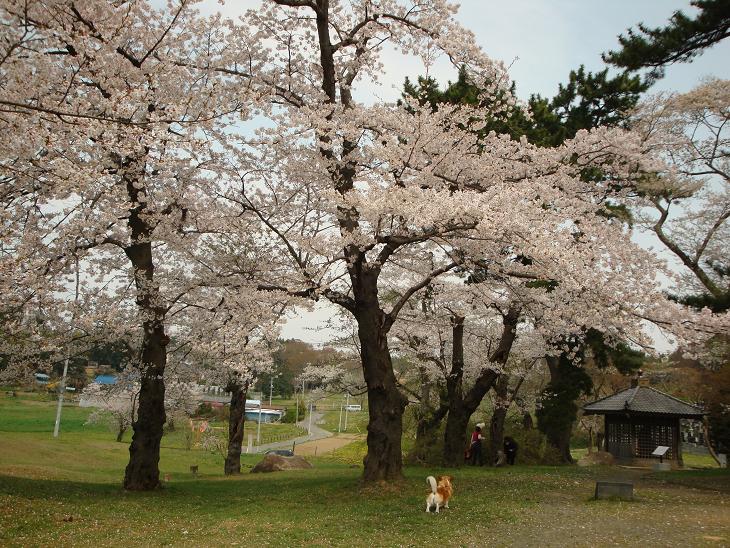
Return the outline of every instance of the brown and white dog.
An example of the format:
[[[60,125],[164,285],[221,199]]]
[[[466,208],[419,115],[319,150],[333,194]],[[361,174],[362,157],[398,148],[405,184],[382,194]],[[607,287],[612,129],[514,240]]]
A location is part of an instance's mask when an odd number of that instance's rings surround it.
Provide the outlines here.
[[[426,505],[426,512],[429,512],[431,507],[435,505],[436,509],[435,512],[438,513],[441,507],[448,508],[448,502],[453,493],[453,489],[451,484],[452,476],[439,476],[438,480],[432,476],[428,476],[426,479],[431,488],[431,493],[427,496]]]

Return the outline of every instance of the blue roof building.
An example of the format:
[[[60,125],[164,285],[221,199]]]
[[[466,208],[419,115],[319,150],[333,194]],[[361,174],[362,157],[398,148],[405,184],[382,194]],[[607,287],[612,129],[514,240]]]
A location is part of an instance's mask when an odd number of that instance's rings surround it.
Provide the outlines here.
[[[99,375],[94,379],[94,383],[104,385],[114,385],[117,381],[117,377],[113,375]]]

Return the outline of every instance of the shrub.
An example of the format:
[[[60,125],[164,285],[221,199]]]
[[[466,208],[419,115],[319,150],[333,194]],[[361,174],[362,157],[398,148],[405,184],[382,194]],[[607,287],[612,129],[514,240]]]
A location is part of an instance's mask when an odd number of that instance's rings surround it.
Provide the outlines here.
[[[297,413],[297,407],[289,407],[285,408],[285,413],[281,421],[283,423],[293,423],[298,422],[304,419],[305,415],[305,410],[304,406],[299,406],[299,410],[298,417],[294,417]]]
[[[506,429],[505,435],[511,436],[518,443],[518,448],[516,462],[519,464],[526,464],[530,465],[539,464],[543,464],[554,465],[561,464],[561,459],[560,452],[554,447],[549,444],[545,435],[536,429],[525,429],[520,426]]]
[[[205,402],[201,402],[193,415],[194,417],[201,418],[211,418],[213,415],[213,408],[209,403]]]

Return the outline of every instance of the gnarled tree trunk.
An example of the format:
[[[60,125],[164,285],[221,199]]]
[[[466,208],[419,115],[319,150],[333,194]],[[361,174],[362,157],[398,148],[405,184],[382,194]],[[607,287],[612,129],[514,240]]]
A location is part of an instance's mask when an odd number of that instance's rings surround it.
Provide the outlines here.
[[[449,392],[449,412],[446,426],[443,461],[445,466],[459,466],[463,461],[463,452],[467,445],[467,428],[470,417],[476,410],[489,389],[494,385],[501,373],[490,368],[483,371],[469,391],[462,397],[463,355],[463,319],[459,323],[458,318],[454,318],[452,370],[447,383],[447,388]],[[510,308],[507,313],[503,315],[503,329],[497,349],[491,354],[489,362],[504,366],[507,360],[516,336],[516,328],[519,321],[520,310],[516,308]],[[449,388],[449,383],[454,384]]]
[[[501,375],[494,386],[495,398],[495,406],[490,420],[489,431],[489,438],[487,454],[487,462],[492,464],[497,461],[498,451],[502,449],[504,438],[504,426],[506,417],[510,402],[508,388],[508,383],[509,379],[507,375]]]
[[[387,331],[382,328],[384,324],[381,311],[376,301],[371,300],[373,295],[377,300],[377,291],[371,287],[369,293],[362,294],[356,314],[361,351],[362,367],[368,391],[369,417],[367,440],[368,451],[364,461],[364,472],[363,477],[366,482],[397,479],[402,476],[402,417],[407,401],[398,388],[393,369],[387,339]],[[355,290],[356,301],[360,292]]]
[[[545,390],[541,408],[537,412],[539,429],[545,434],[549,443],[558,450],[562,462],[570,464],[574,463],[570,450],[570,442],[573,425],[576,420],[578,408],[576,402],[579,396],[590,391],[592,383],[590,378],[582,367],[575,363],[576,359],[582,360],[582,346],[576,346],[577,351],[572,354],[563,353],[559,356],[547,356],[546,360],[550,373],[550,381]]]
[[[241,466],[240,460],[244,435],[245,411],[245,404],[247,395],[248,383],[243,383],[232,381],[227,385],[227,391],[231,392],[229,424],[229,430],[227,454],[225,459],[224,470],[225,475],[233,475],[240,474]]]
[[[409,453],[409,458],[412,462],[421,463],[426,461],[428,454],[427,448],[431,446],[436,439],[438,429],[448,410],[445,394],[440,390],[440,404],[436,407],[433,406],[431,400],[431,385],[427,379],[427,375],[425,371],[421,371],[422,382],[420,398],[420,404],[416,411],[416,436],[413,450]]]
[[[144,178],[144,153],[138,157],[116,158],[117,165],[121,168],[131,205],[128,221],[131,243],[124,250],[134,270],[136,293],[136,304],[143,318],[143,335],[139,367],[141,373],[137,417],[132,426],[134,432],[129,450],[130,459],[125,471],[124,488],[130,490],[151,490],[160,487],[159,470],[160,444],[166,419],[164,374],[166,365],[166,347],[169,342],[164,326],[166,310],[159,288],[154,279],[154,265],[151,238],[153,228],[146,216],[147,199],[145,186],[139,184]]]
[[[467,425],[471,414],[464,404],[462,379],[463,379],[464,356],[463,345],[464,318],[460,316],[453,316],[452,321],[452,364],[450,373],[447,378],[448,414],[444,435],[443,461],[446,466],[457,467],[463,463],[463,455],[466,445],[465,441]]]
[[[151,490],[160,486],[159,471],[160,444],[166,419],[164,403],[165,399],[165,387],[163,378],[166,361],[166,347],[168,339],[161,324],[155,321],[146,321],[144,325],[145,334],[143,344],[141,385],[137,418],[132,425],[134,433],[129,449],[130,459],[125,471],[124,488],[130,490]]]

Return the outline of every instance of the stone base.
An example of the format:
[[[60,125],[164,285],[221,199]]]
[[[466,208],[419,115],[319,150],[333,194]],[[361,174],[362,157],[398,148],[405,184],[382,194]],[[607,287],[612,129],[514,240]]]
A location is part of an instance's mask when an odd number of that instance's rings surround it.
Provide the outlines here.
[[[625,482],[614,482],[600,481],[596,483],[595,495],[594,499],[600,499],[617,498],[623,500],[633,500],[633,483]]]
[[[654,463],[652,466],[652,470],[655,472],[660,472],[671,471],[671,463],[669,462],[663,462],[661,463]]]

